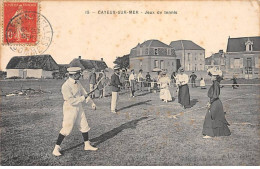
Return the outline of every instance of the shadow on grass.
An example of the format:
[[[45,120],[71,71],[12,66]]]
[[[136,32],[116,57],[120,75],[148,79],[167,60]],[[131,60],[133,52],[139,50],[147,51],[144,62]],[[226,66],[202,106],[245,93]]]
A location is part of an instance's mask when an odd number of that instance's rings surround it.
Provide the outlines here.
[[[148,101],[139,102],[125,107],[119,109],[116,111],[119,111],[130,108],[136,106],[144,104],[148,104],[148,102],[152,101],[150,100],[146,100]]]
[[[114,137],[121,132],[126,129],[135,129],[137,125],[138,122],[148,118],[149,117],[141,117],[141,118],[130,121],[121,125],[120,126],[113,129],[112,130],[105,133],[95,138],[89,140],[92,142],[96,142],[92,145],[95,146],[96,146],[100,144],[105,141]],[[82,143],[78,144],[72,147],[62,150],[61,153],[63,153],[67,151],[71,150],[83,145],[85,143]]]
[[[142,93],[135,96],[144,96],[151,93],[152,92],[144,92],[146,93]]]
[[[194,106],[194,104],[195,106],[198,101],[198,99],[193,99],[190,101],[190,105],[185,107],[186,108],[190,108]]]

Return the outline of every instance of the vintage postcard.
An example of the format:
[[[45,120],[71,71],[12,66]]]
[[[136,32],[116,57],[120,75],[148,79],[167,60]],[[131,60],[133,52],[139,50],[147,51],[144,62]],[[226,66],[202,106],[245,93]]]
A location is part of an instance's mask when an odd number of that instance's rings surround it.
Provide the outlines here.
[[[235,1],[186,1],[182,0],[164,1],[126,1],[116,0],[112,1],[86,0],[75,1],[69,0],[1,0],[0,88],[0,166],[7,166],[259,166],[260,153],[259,74],[260,40],[259,18],[260,13],[258,0]]]

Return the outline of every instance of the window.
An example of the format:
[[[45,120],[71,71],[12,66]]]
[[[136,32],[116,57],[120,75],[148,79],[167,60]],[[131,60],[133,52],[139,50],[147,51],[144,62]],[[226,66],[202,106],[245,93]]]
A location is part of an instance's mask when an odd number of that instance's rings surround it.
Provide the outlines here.
[[[171,49],[167,49],[167,55],[171,55]]]
[[[197,64],[195,64],[195,71],[197,71]]]
[[[246,43],[245,41],[246,51],[253,51],[253,42],[248,39]]]
[[[160,62],[160,69],[164,69],[164,61],[162,59]]]
[[[142,55],[142,48],[140,48],[140,55]]]
[[[246,70],[246,74],[252,74],[252,58],[247,58]]]
[[[142,64],[143,66],[142,61],[141,59],[139,64],[140,68],[142,68]]]
[[[240,58],[234,58],[234,68],[240,68]]]
[[[159,63],[158,60],[155,60],[154,63],[154,68],[158,68],[159,67]]]
[[[148,55],[148,48],[145,48],[145,54]]]
[[[188,53],[188,61],[190,61],[190,53]]]
[[[154,49],[154,54],[157,55],[158,55],[158,49],[156,49],[158,48]]]
[[[255,58],[255,67],[258,68],[259,68],[259,60],[257,55]]]

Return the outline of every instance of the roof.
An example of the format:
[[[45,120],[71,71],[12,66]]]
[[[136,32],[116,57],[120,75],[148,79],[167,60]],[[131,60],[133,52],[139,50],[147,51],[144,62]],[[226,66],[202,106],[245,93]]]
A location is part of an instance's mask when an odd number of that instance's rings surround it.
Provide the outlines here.
[[[30,56],[16,56],[12,57],[8,64],[7,63],[6,69],[42,69],[48,71],[58,70],[59,68],[58,64],[55,61],[52,57],[51,55],[34,55]]]
[[[135,47],[133,49],[137,48],[138,46],[143,47],[148,47],[146,48],[155,47],[161,47],[172,48],[172,47],[158,40],[152,39],[153,40],[148,40],[144,42],[141,44],[139,44]]]
[[[175,50],[206,50],[193,42],[189,40],[179,40],[177,41],[173,41],[170,43],[170,47],[171,45],[174,49]]]
[[[253,42],[253,51],[260,51],[260,36],[256,36],[254,37],[245,37],[233,38],[229,38],[228,41],[227,48],[226,52],[242,52],[246,51],[246,47],[245,42],[247,42],[249,40]]]
[[[77,59],[73,59],[70,63],[70,66],[74,66],[81,67],[82,70],[88,69],[89,70],[93,68],[94,68],[98,71],[99,71],[103,70],[107,68],[107,64],[103,61],[99,60],[90,60],[75,58]]]

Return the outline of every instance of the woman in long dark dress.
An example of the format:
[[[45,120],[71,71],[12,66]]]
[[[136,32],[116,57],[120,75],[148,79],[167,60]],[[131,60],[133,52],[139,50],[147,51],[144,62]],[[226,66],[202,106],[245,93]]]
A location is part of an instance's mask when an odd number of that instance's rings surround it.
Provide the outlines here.
[[[179,90],[178,91],[178,103],[180,103],[183,108],[186,109],[190,104],[190,96],[188,84],[189,79],[188,75],[184,73],[184,69],[183,68],[179,68],[179,72],[181,73],[177,74],[176,79],[176,85],[177,85]]]
[[[229,123],[227,121],[225,117],[225,113],[224,112],[222,103],[219,98],[220,92],[220,82],[222,78],[218,75],[213,75],[210,73],[209,73],[212,77],[213,83],[208,92],[208,97],[210,98],[210,102],[208,104],[209,109],[205,117],[205,120],[203,125],[203,129],[202,134],[205,136],[202,138],[209,138],[217,136],[227,136],[231,135],[230,131],[228,127]]]

